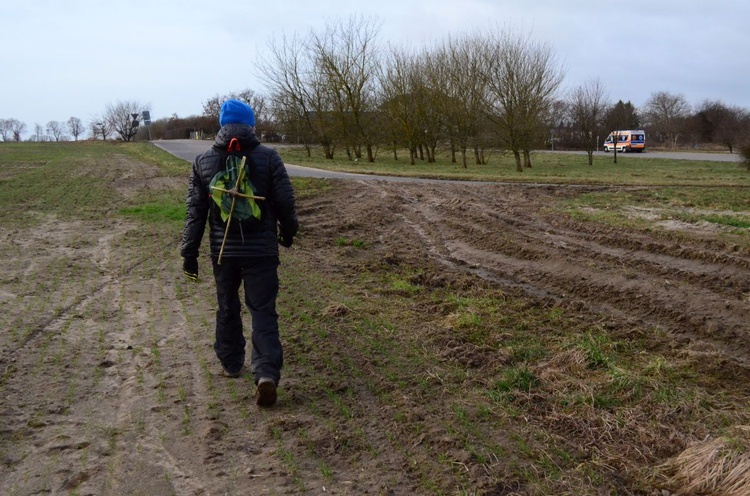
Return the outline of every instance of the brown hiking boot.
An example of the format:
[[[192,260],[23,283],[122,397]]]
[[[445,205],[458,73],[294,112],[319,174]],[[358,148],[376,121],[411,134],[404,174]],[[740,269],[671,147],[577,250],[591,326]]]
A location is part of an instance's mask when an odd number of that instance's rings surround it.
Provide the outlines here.
[[[238,369],[231,369],[224,367],[222,367],[221,375],[231,378],[237,378],[241,376],[242,375],[243,367],[241,367]]]

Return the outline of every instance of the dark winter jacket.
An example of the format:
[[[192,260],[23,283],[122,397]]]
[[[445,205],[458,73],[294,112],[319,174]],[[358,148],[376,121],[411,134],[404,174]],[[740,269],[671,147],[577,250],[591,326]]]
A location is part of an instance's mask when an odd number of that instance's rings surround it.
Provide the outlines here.
[[[288,237],[294,236],[298,229],[294,192],[281,157],[274,149],[261,145],[255,136],[253,128],[244,124],[230,124],[221,128],[211,149],[196,157],[192,165],[187,197],[187,215],[181,251],[182,257],[197,257],[207,218],[209,222],[210,253],[214,257],[218,257],[224,236],[226,224],[221,220],[219,209],[210,197],[209,185],[214,176],[226,167],[227,148],[232,138],[238,138],[243,153],[247,153],[247,161],[251,164],[249,168],[249,179],[255,189],[255,195],[266,198],[257,202],[261,209],[261,222],[247,225],[232,218],[222,257],[257,256],[278,256],[277,226]]]

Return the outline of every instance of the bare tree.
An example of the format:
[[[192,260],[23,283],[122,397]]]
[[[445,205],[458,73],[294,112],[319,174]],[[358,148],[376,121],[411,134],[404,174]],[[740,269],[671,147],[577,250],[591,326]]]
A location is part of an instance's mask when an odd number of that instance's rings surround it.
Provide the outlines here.
[[[41,124],[35,122],[34,129],[34,134],[30,137],[30,141],[42,142],[49,141],[49,136],[44,133],[45,129]]]
[[[424,49],[421,56],[421,70],[423,74],[422,80],[423,86],[417,95],[421,100],[417,107],[420,113],[419,119],[423,127],[418,145],[419,159],[424,160],[424,153],[426,152],[428,164],[436,161],[435,153],[438,145],[451,141],[451,124],[446,111],[448,107],[446,89],[448,85],[448,72],[444,63],[440,60],[441,54],[439,49]],[[455,164],[455,141],[452,147],[452,159]]]
[[[49,134],[54,140],[58,142],[64,139],[65,129],[65,123],[58,121],[48,121],[46,129]]]
[[[111,129],[120,136],[123,141],[129,142],[136,136],[139,126],[139,117],[145,109],[150,111],[150,104],[143,104],[137,101],[120,101],[107,105],[104,116],[104,120],[108,123]]]
[[[669,141],[674,150],[685,126],[685,121],[690,112],[690,106],[683,95],[677,95],[664,91],[659,91],[652,94],[647,101],[645,105],[645,115],[647,123],[652,132],[658,133]]]
[[[20,143],[22,134],[26,131],[26,124],[14,118],[12,118],[7,121],[13,140]]]
[[[311,54],[327,83],[326,87],[330,93],[330,101],[334,103],[341,134],[349,150],[353,151],[356,158],[361,158],[361,146],[365,146],[368,162],[374,162],[374,149],[378,129],[372,117],[377,109],[376,92],[378,69],[380,61],[379,49],[375,41],[379,30],[379,25],[376,21],[353,15],[346,22],[340,21],[328,25],[322,33],[311,32],[309,43]]]
[[[421,118],[425,113],[419,106],[425,103],[424,94],[425,85],[423,68],[418,56],[399,48],[391,48],[389,55],[381,68],[380,78],[383,104],[381,108],[386,117],[391,140],[394,146],[394,158],[397,158],[397,146],[406,146],[409,151],[411,165],[415,165],[417,147],[420,142],[420,135],[425,126]]]
[[[467,169],[468,157],[468,150],[473,150],[475,163],[481,164],[482,135],[481,130],[486,102],[486,90],[487,78],[483,77],[486,66],[486,38],[478,35],[471,35],[458,39],[449,39],[437,52],[435,58],[444,71],[444,85],[445,97],[438,102],[447,118],[449,134],[452,142],[461,154],[463,167]]]
[[[545,133],[549,133],[549,138],[551,148],[554,152],[555,142],[565,141],[570,139],[569,133],[572,128],[570,120],[570,106],[567,100],[560,99],[555,99],[549,106],[547,110],[542,117],[543,125]]]
[[[551,46],[545,43],[535,42],[528,37],[516,35],[509,31],[502,31],[493,38],[488,46],[487,63],[487,83],[489,102],[488,118],[495,124],[500,138],[515,157],[517,171],[522,172],[524,166],[531,167],[530,151],[541,135],[540,123],[544,114],[555,99],[556,93],[564,77],[562,69],[556,60]],[[521,162],[521,152],[524,157],[524,163]]]
[[[101,135],[102,140],[106,141],[113,131],[110,122],[105,118],[100,116],[96,116],[92,118],[89,125],[92,137],[96,139]]]
[[[84,127],[83,123],[80,118],[74,117],[70,117],[67,122],[68,128],[73,136],[75,141],[78,141],[79,136],[83,135],[84,131]]]
[[[12,133],[10,124],[10,120],[6,119],[0,119],[0,136],[3,142],[11,141],[10,140],[11,135],[12,137]]]
[[[571,121],[577,134],[577,141],[588,154],[588,165],[593,165],[593,153],[598,147],[597,140],[601,130],[605,113],[608,105],[604,87],[601,81],[597,78],[588,81],[574,89],[570,96],[569,109]]]
[[[322,146],[326,158],[333,159],[336,143],[336,125],[332,113],[333,107],[325,76],[317,67],[311,53],[308,41],[295,37],[289,38],[282,36],[280,40],[276,38],[269,43],[270,60],[261,59],[258,65],[261,77],[272,92],[273,105],[278,117],[288,128],[288,132],[292,132],[307,145],[315,141]]]

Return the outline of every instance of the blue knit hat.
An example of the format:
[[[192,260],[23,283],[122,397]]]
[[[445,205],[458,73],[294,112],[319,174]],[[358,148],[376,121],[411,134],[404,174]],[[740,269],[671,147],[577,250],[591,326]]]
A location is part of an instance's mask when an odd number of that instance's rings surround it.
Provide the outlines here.
[[[219,119],[220,126],[224,126],[233,123],[246,124],[250,126],[255,126],[255,116],[252,107],[245,103],[235,99],[231,99],[224,102],[221,107]]]

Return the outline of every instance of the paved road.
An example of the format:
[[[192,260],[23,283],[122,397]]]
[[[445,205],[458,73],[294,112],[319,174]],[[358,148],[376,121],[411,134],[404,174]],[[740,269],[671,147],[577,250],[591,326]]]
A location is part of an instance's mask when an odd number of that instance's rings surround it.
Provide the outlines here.
[[[412,178],[402,178],[335,172],[322,170],[289,164],[285,165],[290,176],[305,177],[373,180],[384,179],[407,182],[431,182],[435,180]],[[210,140],[157,140],[152,142],[157,146],[178,157],[190,162],[199,154],[209,149],[214,142]],[[700,160],[730,162],[740,161],[738,154],[705,153],[693,152],[647,152],[644,153],[618,154],[618,157],[657,158],[685,160]],[[539,151],[543,153],[552,153],[585,154],[585,152],[564,152]],[[596,155],[611,157],[613,153],[595,152]]]
[[[335,179],[352,179],[373,180],[384,179],[399,182],[435,182],[436,180],[413,178],[347,173],[322,170],[285,163],[285,166],[289,175],[297,177],[309,177]],[[197,155],[204,152],[210,148],[214,141],[208,140],[156,140],[152,142],[157,146],[172,154],[191,163]]]

